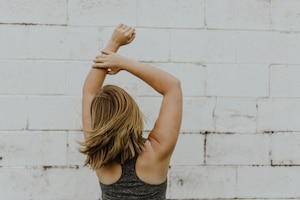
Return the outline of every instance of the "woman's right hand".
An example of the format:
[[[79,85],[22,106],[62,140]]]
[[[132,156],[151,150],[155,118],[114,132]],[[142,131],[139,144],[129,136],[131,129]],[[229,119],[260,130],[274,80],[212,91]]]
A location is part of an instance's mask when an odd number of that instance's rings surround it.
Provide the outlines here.
[[[119,46],[126,45],[130,43],[134,40],[135,36],[135,29],[129,26],[123,24],[119,24],[115,29],[112,35],[110,41],[118,45]]]
[[[101,51],[102,54],[97,56],[93,62],[95,63],[92,67],[96,68],[105,69],[107,70],[107,74],[113,75],[118,73],[118,72],[123,69],[121,68],[122,64],[127,58],[113,52],[106,50]]]

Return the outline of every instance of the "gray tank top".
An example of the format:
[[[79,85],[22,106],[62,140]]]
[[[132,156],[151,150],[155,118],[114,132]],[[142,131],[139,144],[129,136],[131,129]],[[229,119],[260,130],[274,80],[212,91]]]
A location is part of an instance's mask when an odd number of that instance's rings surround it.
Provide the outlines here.
[[[160,184],[148,184],[139,179],[136,173],[135,168],[137,156],[125,162],[122,166],[122,173],[120,179],[116,182],[112,184],[107,185],[100,182],[99,181],[102,193],[102,200],[165,200],[166,198],[167,180]]]

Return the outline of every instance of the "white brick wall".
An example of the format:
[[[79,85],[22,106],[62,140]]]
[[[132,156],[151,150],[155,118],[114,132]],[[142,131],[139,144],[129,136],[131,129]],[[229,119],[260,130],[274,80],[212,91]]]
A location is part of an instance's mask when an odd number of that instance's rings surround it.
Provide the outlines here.
[[[0,199],[11,200],[72,200],[97,200],[101,194],[96,176],[89,168],[83,166],[85,157],[78,153],[79,141],[83,140],[81,129],[81,99],[82,85],[94,58],[104,46],[114,27],[121,22],[134,26],[137,32],[136,38],[132,45],[121,48],[120,53],[138,60],[147,62],[170,72],[181,80],[184,98],[184,107],[181,133],[171,161],[168,183],[167,199],[193,199],[198,200],[229,199],[257,200],[268,199],[277,200],[300,199],[300,79],[300,1],[296,0],[150,0],[29,0],[0,0]],[[128,91],[137,101],[146,118],[145,132],[150,131],[158,113],[161,97],[151,87],[122,70],[117,76],[108,76],[105,83],[119,85]]]
[[[170,60],[177,62],[221,62],[230,63],[235,62],[236,58],[236,32],[232,31],[215,31],[187,29],[181,30],[172,30],[170,38]]]
[[[159,27],[164,28],[168,27],[183,28],[204,28],[204,0],[187,0],[183,1],[173,0],[163,0],[165,1],[157,0],[147,1],[141,0],[137,0],[137,16],[136,20],[138,26],[155,27]],[[149,10],[151,10],[151,15],[149,15]]]
[[[287,31],[285,30],[295,31],[299,31],[300,27],[299,14],[299,10],[300,2],[296,0],[284,0],[286,1],[278,0],[272,0],[272,19],[271,28],[274,30],[280,30]]]
[[[206,0],[206,20],[208,28],[236,29],[245,29],[264,30],[270,28],[270,15],[271,11],[270,6],[270,1],[266,1],[254,0],[250,1],[246,0],[225,0],[221,1],[211,0]]]
[[[298,65],[292,66],[294,65],[271,65],[270,68],[270,96],[273,97],[288,97],[286,98],[296,97],[294,98],[300,97],[300,89],[299,91],[300,85],[299,79],[300,73],[300,68]]]
[[[29,26],[29,54],[30,58],[37,59],[51,59],[86,60],[90,60],[94,57],[94,53],[99,51],[98,47],[99,39],[98,33],[98,29],[93,27],[92,28],[88,27],[50,26]],[[89,38],[89,40],[86,39]]]
[[[207,95],[212,96],[240,97],[264,97],[269,95],[269,83],[268,79],[269,74],[268,67],[264,65],[239,65],[233,64],[229,65],[221,64],[213,65],[208,64],[207,69]]]
[[[27,1],[29,0],[10,0],[12,1],[0,0],[0,14],[1,12],[0,21],[3,23],[16,23],[23,24],[21,23],[40,24],[67,24],[67,12],[66,12],[68,5],[66,0],[45,0],[41,1],[35,0]]]
[[[1,46],[0,51],[0,57],[1,59],[5,58],[12,59],[21,59],[28,58],[28,49],[29,45],[28,34],[28,27],[26,26],[20,26],[6,25],[0,24],[0,42]]]

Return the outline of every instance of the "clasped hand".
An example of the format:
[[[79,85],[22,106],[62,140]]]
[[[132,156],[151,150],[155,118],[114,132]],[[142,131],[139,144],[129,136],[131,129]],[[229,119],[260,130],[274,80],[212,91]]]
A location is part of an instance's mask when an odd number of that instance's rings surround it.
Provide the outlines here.
[[[108,43],[108,45],[105,50],[101,51],[102,54],[97,56],[96,57],[93,62],[95,63],[92,67],[96,68],[105,69],[107,70],[107,74],[113,75],[118,73],[122,68],[121,67],[122,59],[127,59],[111,51],[110,50],[110,45],[115,47],[117,50],[121,45],[126,45],[130,43],[134,40],[135,36],[135,29],[129,26],[123,24],[119,24],[114,31]]]

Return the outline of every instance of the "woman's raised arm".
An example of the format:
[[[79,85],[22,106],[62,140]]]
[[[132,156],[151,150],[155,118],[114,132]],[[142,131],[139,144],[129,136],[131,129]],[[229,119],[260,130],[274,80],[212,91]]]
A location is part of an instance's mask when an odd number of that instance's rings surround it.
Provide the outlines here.
[[[88,74],[84,83],[83,89],[82,104],[82,119],[84,134],[85,138],[88,138],[88,134],[86,130],[90,130],[91,126],[90,106],[96,92],[101,88],[104,81],[107,73],[107,69],[91,68],[90,72]],[[108,50],[116,53],[120,46],[128,44],[132,42],[135,37],[135,29],[130,27],[123,24],[119,24],[114,31],[112,35],[105,48],[105,50]],[[99,57],[98,55],[96,58]]]
[[[163,159],[170,158],[176,144],[181,125],[182,113],[182,92],[180,84],[180,81],[168,73],[155,67],[124,57],[109,51],[103,51],[101,57],[98,57],[95,61],[94,68],[106,69],[109,68],[112,70],[108,73],[114,74],[121,70],[125,70],[129,72],[144,81],[162,95],[163,99],[161,105],[159,115],[152,130],[149,135],[148,141],[149,140],[159,159]]]

